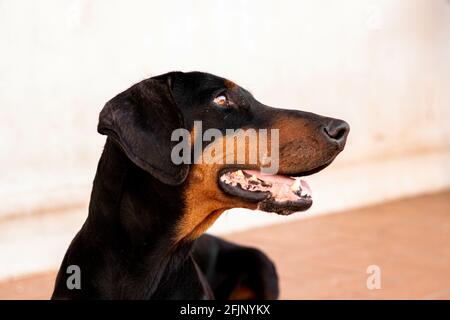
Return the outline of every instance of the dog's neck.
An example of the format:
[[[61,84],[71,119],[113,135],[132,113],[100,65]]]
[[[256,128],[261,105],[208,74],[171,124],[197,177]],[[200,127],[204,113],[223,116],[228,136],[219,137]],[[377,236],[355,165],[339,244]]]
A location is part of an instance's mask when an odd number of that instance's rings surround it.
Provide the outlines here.
[[[170,186],[160,182],[149,174],[132,163],[121,150],[118,146],[108,139],[99,163],[94,181],[89,208],[89,215],[87,221],[87,227],[96,227],[98,232],[102,232],[101,237],[109,241],[117,239],[121,235],[120,244],[126,243],[133,246],[138,246],[163,242],[164,247],[169,248],[174,237],[174,227],[183,210],[183,202],[179,187]]]
[[[84,276],[96,279],[84,279],[93,282],[104,281],[105,285],[104,291],[112,294],[111,298],[131,298],[143,299],[158,296],[159,285],[162,278],[165,283],[170,282],[168,272],[176,272],[190,263],[190,252],[193,242],[175,243],[174,229],[181,216],[183,203],[180,190],[176,187],[166,185],[158,181],[132,163],[118,147],[108,139],[97,169],[92,192],[88,218],[80,232],[73,242],[69,251],[79,251],[86,255],[93,254],[90,269],[95,270],[95,275],[88,269]],[[66,261],[68,265],[78,263]],[[187,267],[192,269],[192,264]]]

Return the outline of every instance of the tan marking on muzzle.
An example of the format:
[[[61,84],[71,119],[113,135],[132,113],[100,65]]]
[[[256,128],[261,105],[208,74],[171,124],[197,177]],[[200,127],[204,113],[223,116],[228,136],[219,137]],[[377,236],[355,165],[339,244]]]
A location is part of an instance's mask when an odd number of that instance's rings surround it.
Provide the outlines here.
[[[209,144],[202,152],[202,157],[207,157],[210,153],[219,152],[213,156],[217,159],[222,160],[222,163],[209,164],[205,163],[191,165],[191,169],[187,180],[188,182],[184,194],[185,210],[182,219],[177,223],[176,234],[176,242],[195,239],[202,235],[216,220],[225,210],[237,207],[252,209],[256,209],[257,204],[235,197],[225,194],[220,188],[218,184],[218,176],[220,171],[226,162],[227,158],[237,160],[239,153],[251,151],[249,139],[243,144],[239,145],[236,141],[234,136],[225,136]],[[248,162],[250,157],[245,157],[245,161],[244,165],[250,168],[257,168],[261,163],[258,159],[257,163],[252,165]],[[195,133],[191,132],[191,137],[195,137]],[[234,148],[226,148],[227,144]]]

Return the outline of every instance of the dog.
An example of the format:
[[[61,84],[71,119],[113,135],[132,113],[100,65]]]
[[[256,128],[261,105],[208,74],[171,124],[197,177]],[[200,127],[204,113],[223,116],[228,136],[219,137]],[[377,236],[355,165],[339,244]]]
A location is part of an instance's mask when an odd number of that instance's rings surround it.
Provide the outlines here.
[[[307,112],[274,108],[264,105],[256,100],[251,93],[231,81],[211,74],[199,72],[171,72],[141,81],[107,102],[99,116],[98,132],[107,136],[93,184],[87,219],[71,243],[63,259],[51,299],[277,299],[279,292],[277,272],[272,261],[258,249],[240,246],[204,233],[225,210],[237,207],[267,211],[285,215],[308,209],[313,204],[308,184],[298,178],[316,173],[329,165],[344,148],[350,126],[344,121]],[[176,142],[172,138],[172,132],[181,128],[189,132],[193,141],[195,137],[194,122],[200,120],[205,130],[212,128],[218,129],[224,135],[211,143],[222,147],[230,138],[226,129],[276,129],[278,133],[279,159],[277,174],[262,174],[263,161],[228,164],[224,163],[175,163],[171,159]],[[68,286],[71,266],[76,266],[80,272],[79,286],[75,288]]]

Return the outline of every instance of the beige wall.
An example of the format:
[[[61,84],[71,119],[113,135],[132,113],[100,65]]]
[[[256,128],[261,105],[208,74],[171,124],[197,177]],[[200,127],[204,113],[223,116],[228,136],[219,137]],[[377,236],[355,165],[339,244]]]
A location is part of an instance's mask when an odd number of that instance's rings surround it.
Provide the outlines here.
[[[0,4],[0,177],[0,215],[34,211],[38,209],[86,204],[104,138],[96,133],[97,113],[108,99],[141,79],[172,70],[203,70],[230,78],[248,89],[263,103],[286,108],[297,108],[346,119],[352,127],[347,149],[330,169],[311,179],[316,202],[312,213],[335,210],[450,186],[450,125],[450,2],[443,0],[415,0],[279,1],[158,1],[24,1],[2,0]],[[246,218],[230,222],[226,216],[215,229],[231,229],[271,220],[265,215],[256,217],[247,213]]]

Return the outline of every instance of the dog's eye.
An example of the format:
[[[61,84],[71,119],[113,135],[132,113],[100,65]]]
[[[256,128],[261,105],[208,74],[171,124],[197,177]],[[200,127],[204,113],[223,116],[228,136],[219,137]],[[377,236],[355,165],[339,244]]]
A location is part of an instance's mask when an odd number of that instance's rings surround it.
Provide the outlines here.
[[[229,105],[228,98],[224,95],[222,94],[218,96],[212,101],[217,105],[223,107],[227,107]]]

